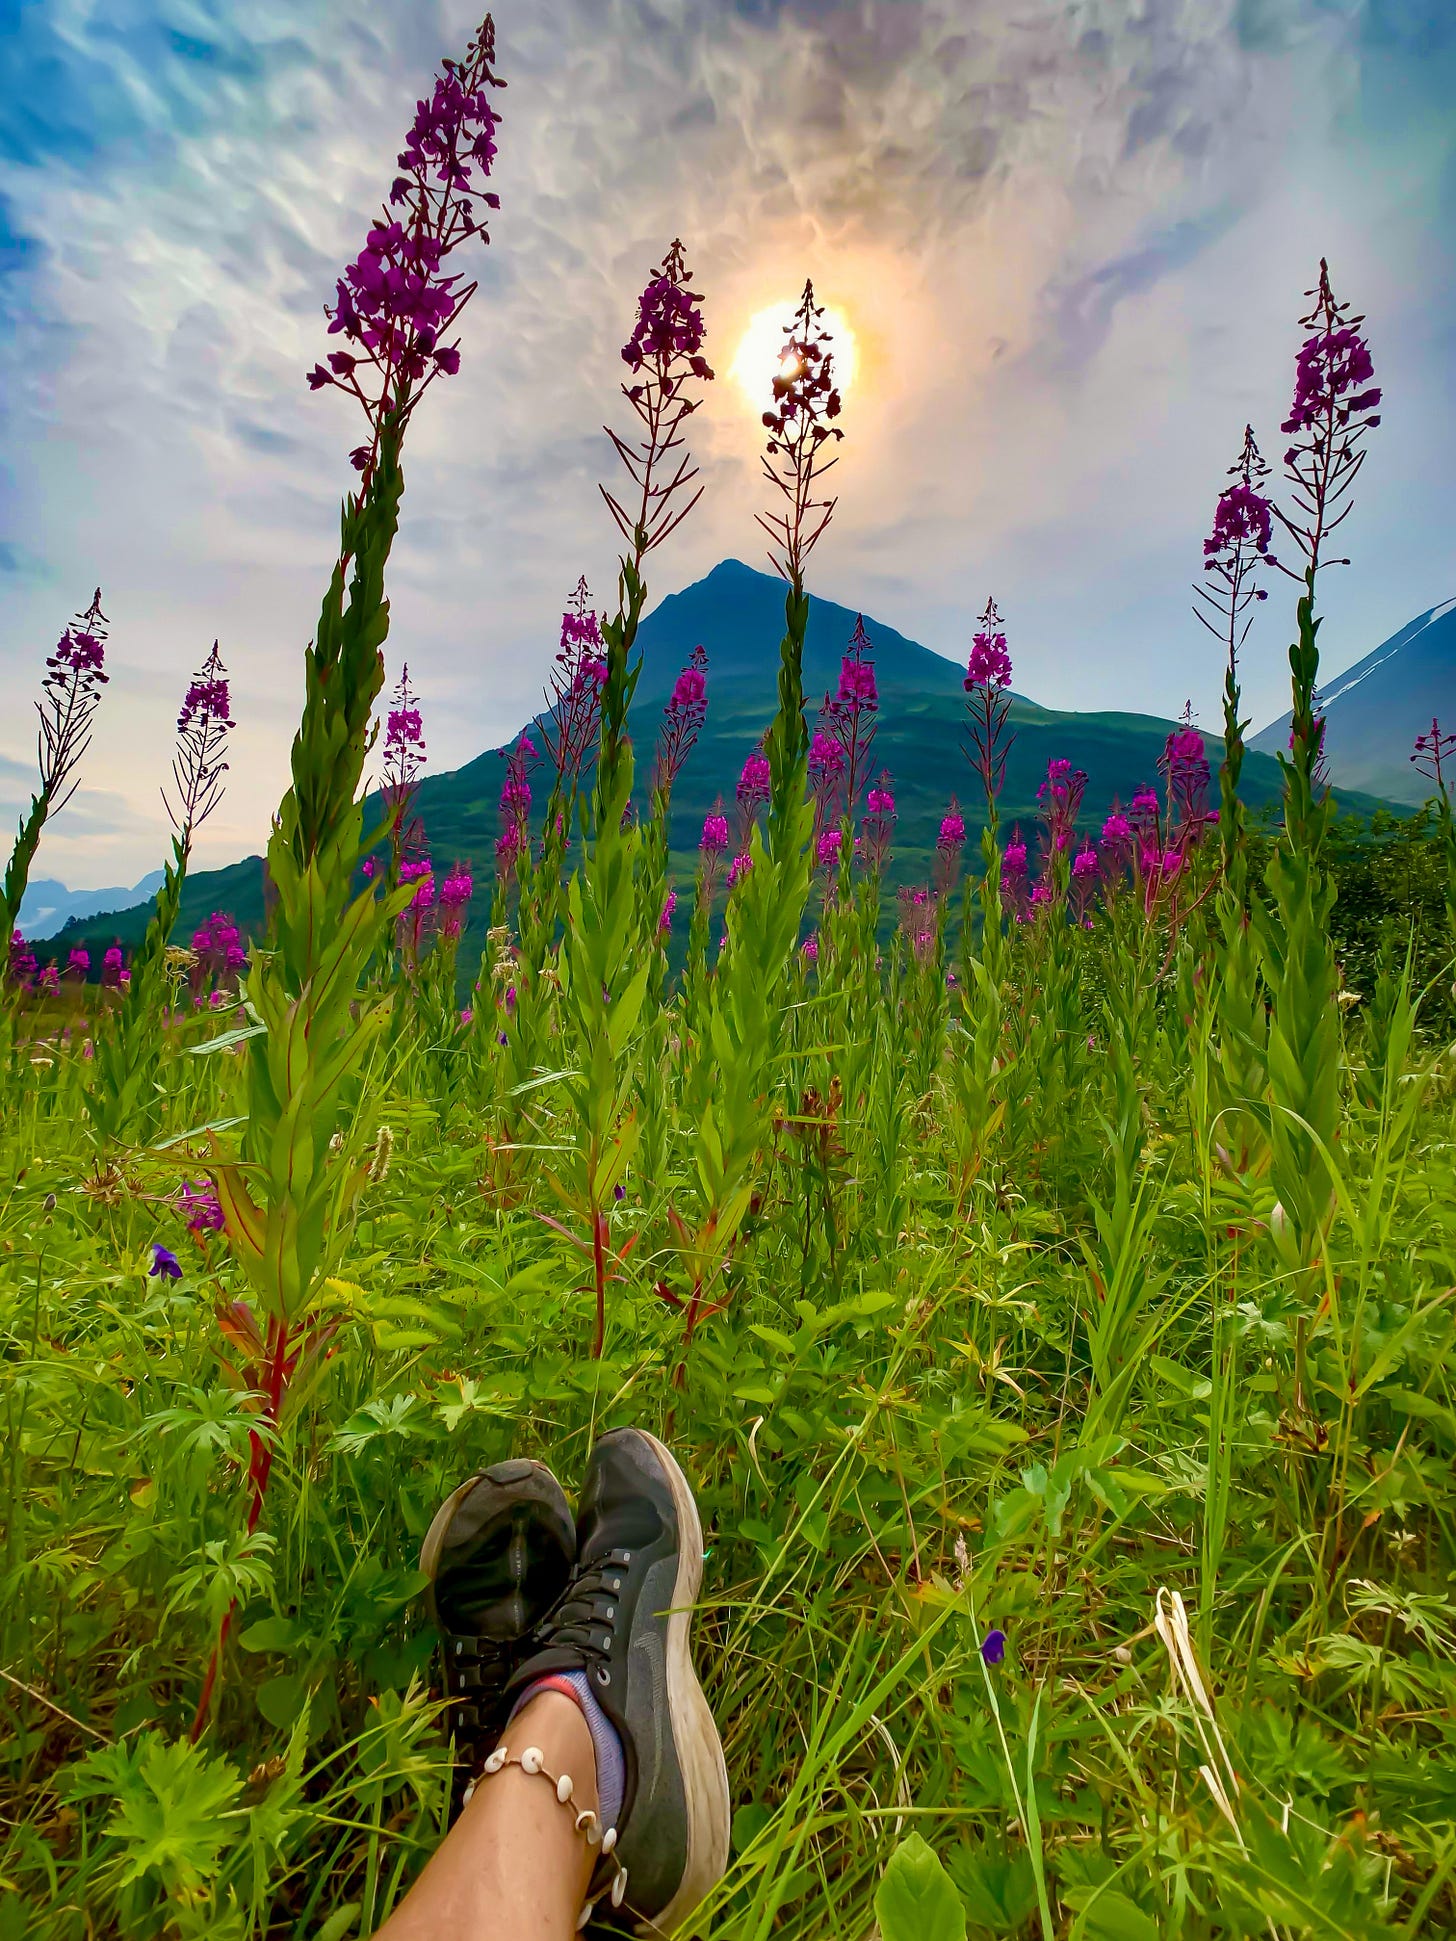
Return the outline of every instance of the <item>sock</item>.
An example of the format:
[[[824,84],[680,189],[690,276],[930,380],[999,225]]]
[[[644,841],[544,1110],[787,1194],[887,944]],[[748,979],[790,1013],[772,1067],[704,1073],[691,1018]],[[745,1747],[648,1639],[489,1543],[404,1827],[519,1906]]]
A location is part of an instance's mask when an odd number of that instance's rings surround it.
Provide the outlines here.
[[[555,1691],[574,1700],[584,1718],[591,1738],[595,1760],[600,1819],[604,1829],[615,1827],[622,1808],[625,1789],[625,1760],[619,1734],[591,1691],[585,1671],[567,1671],[546,1675],[532,1682],[520,1696],[513,1707],[507,1725],[537,1695],[544,1691]]]

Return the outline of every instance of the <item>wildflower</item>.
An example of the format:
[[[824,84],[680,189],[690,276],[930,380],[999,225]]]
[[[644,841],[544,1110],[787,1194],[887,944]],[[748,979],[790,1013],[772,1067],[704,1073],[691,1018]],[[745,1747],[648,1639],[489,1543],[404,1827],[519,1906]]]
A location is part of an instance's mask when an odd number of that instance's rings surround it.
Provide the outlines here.
[[[24,938],[20,930],[16,929],[12,933],[7,970],[9,978],[17,984],[28,983],[36,975],[37,961],[34,951]]]
[[[414,883],[416,887],[409,907],[423,912],[434,905],[436,891],[432,865],[428,858],[408,859],[401,863],[399,873],[402,886]]]
[[[1132,837],[1132,827],[1128,819],[1120,813],[1114,810],[1104,821],[1101,833],[1101,842],[1109,848],[1116,848],[1128,844]]]
[[[1281,569],[1300,580],[1318,571],[1324,541],[1349,508],[1349,496],[1365,456],[1363,436],[1379,424],[1380,389],[1371,383],[1374,372],[1370,350],[1359,330],[1365,319],[1333,296],[1327,262],[1321,258],[1318,286],[1306,293],[1316,300],[1301,325],[1309,332],[1297,356],[1294,400],[1289,415],[1280,428],[1294,440],[1283,456],[1286,473],[1295,493],[1296,519],[1275,508],[1273,513],[1304,554],[1305,570]]]
[[[997,817],[996,804],[1004,781],[1005,765],[1013,738],[1004,733],[1011,703],[1010,684],[1012,671],[1003,622],[994,598],[988,598],[974,634],[964,681],[974,749],[973,764],[982,781],[993,834]]]
[[[363,860],[361,867],[361,873],[366,881],[372,881],[378,870],[379,866],[378,860],[372,855],[368,855]]]
[[[162,1244],[154,1241],[151,1245],[153,1258],[152,1264],[148,1271],[148,1278],[163,1278],[174,1280],[182,1278],[183,1270],[175,1254]]]
[[[56,994],[59,989],[59,968],[55,962],[48,962],[43,969],[40,978],[40,989],[49,994]]]
[[[1448,792],[1445,769],[1456,750],[1456,733],[1442,733],[1438,719],[1433,717],[1429,732],[1417,736],[1410,759],[1422,774],[1435,783],[1438,794],[1444,795]]]
[[[67,968],[68,972],[74,972],[84,980],[88,975],[90,968],[90,953],[83,947],[73,947],[69,952]]]
[[[868,816],[893,817],[896,813],[894,796],[887,784],[887,777],[883,783],[869,791],[866,800]]]
[[[722,814],[714,812],[705,817],[699,847],[704,854],[718,854],[727,849],[729,838],[729,829],[727,819]]]
[[[35,703],[40,717],[40,794],[50,814],[59,810],[69,798],[75,769],[89,745],[92,723],[102,687],[109,681],[104,664],[108,633],[99,587],[90,606],[65,630],[46,663],[41,685],[43,699]]]
[[[457,865],[455,869],[442,880],[438,891],[440,910],[441,935],[450,941],[458,938],[463,928],[464,914],[473,894],[473,879],[468,866]]]
[[[667,894],[659,922],[659,934],[670,931],[677,902],[677,892],[670,889]]]
[[[823,308],[815,304],[812,282],[806,282],[801,302],[785,332],[785,343],[772,384],[773,403],[761,419],[769,434],[763,468],[767,479],[783,496],[787,508],[781,515],[758,515],[758,522],[776,544],[770,555],[781,576],[801,588],[804,562],[831,519],[836,500],[813,498],[814,484],[837,460],[823,456],[827,445],[843,440],[843,430],[832,423],[843,406],[834,376],[831,337],[822,327]]]
[[[817,794],[826,798],[832,795],[844,773],[845,763],[843,754],[837,742],[819,729],[813,736],[808,757],[808,773],[811,786]]]
[[[380,426],[392,411],[404,423],[436,376],[455,374],[460,366],[458,344],[441,341],[457,322],[476,287],[443,268],[452,249],[474,234],[489,239],[474,202],[498,209],[498,197],[485,187],[496,156],[495,132],[499,121],[487,93],[501,84],[493,72],[494,28],[488,17],[461,62],[445,60],[430,97],[421,101],[397,163],[402,172],[390,190],[390,206],[401,211],[402,220],[385,209],[368,233],[363,249],[338,280],[336,304],[326,307],[330,335],[341,335],[350,348],[337,350],[307,375],[311,389],[334,386],[352,395],[368,414],[375,441],[351,455],[360,472],[372,471]]]
[[[382,1122],[377,1131],[375,1147],[368,1169],[368,1181],[373,1184],[381,1184],[388,1175],[394,1139],[392,1128]]]
[[[1144,784],[1135,792],[1129,810],[1130,819],[1135,823],[1158,818],[1160,806],[1157,792]]]
[[[556,770],[558,791],[570,793],[577,785],[595,747],[598,736],[601,696],[607,673],[599,617],[591,608],[588,584],[583,576],[579,580],[562,615],[559,645],[546,691],[547,710],[544,725],[549,756]]]
[[[119,985],[124,967],[124,953],[119,945],[113,945],[106,950],[103,956],[103,966],[102,981],[104,985],[114,986]]]
[[[991,1627],[979,1647],[984,1662],[988,1665],[998,1665],[1003,1662],[1005,1652],[1006,1634],[1001,1628]]]
[[[638,562],[672,532],[697,502],[701,488],[684,504],[676,503],[678,493],[697,475],[686,456],[664,477],[663,461],[683,443],[683,425],[702,400],[689,395],[689,380],[712,381],[715,375],[701,354],[705,334],[700,295],[692,291],[682,243],[676,238],[640,294],[636,326],[621,355],[637,382],[621,387],[646,435],[633,445],[614,432],[609,434],[639,497],[630,509],[602,487],[609,511]]]
[[[819,953],[819,941],[817,935],[812,935],[803,942],[801,949],[801,954],[807,962],[817,964]]]
[[[1014,837],[1006,846],[1002,861],[1002,874],[1012,876],[1024,876],[1027,871],[1027,845],[1022,841]]]
[[[826,870],[834,869],[838,864],[842,853],[843,831],[836,827],[824,830],[818,838],[817,849],[817,859],[819,867]]]
[[[225,1223],[221,1204],[209,1182],[183,1182],[177,1210],[182,1215],[189,1230],[195,1234],[222,1230]]]
[[[1217,501],[1213,530],[1203,547],[1206,558],[1213,559],[1251,544],[1258,554],[1267,554],[1271,543],[1273,514],[1270,500],[1249,484],[1242,482],[1224,490]]]
[[[957,853],[964,844],[966,832],[965,820],[953,801],[950,809],[941,822],[936,844],[937,849],[944,853]]]
[[[878,697],[875,671],[872,664],[856,655],[846,655],[842,660],[837,699],[842,706],[871,710],[878,708]],[[862,631],[862,615],[857,622]]]
[[[1087,844],[1073,859],[1071,874],[1074,881],[1096,876],[1099,868],[1098,858],[1091,846]]]
[[[708,708],[706,680],[707,658],[705,649],[699,644],[677,677],[665,713],[657,749],[655,769],[655,787],[664,797],[668,796],[705,722]]]
[[[739,882],[752,868],[752,857],[746,853],[741,853],[734,858],[729,870],[727,880],[727,889],[731,892]]]
[[[963,685],[968,692],[978,687],[1001,689],[1010,685],[1012,671],[1005,632],[986,627],[974,635]]]
[[[1210,773],[1203,737],[1186,719],[1183,725],[1168,736],[1161,765],[1167,780],[1170,814],[1187,823],[1200,822],[1203,818]]]
[[[468,1027],[473,1023],[474,1013],[474,1008],[470,1006],[462,1008],[460,1012],[460,1022],[463,1027]]]
[[[760,750],[756,750],[746,759],[737,787],[736,795],[739,806],[751,818],[769,798],[771,790],[771,768],[767,756]]]

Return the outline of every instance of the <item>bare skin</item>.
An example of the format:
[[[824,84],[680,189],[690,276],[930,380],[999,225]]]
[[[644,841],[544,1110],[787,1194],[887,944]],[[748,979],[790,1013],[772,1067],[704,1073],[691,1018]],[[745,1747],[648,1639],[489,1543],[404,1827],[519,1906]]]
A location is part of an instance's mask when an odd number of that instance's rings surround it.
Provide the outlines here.
[[[510,1765],[477,1785],[473,1796],[398,1909],[376,1931],[376,1941],[522,1941],[573,1941],[596,1853],[574,1829],[574,1813],[558,1802],[546,1780]],[[589,1732],[579,1708],[564,1694],[548,1691],[534,1698],[511,1723],[505,1739],[513,1754],[537,1746],[549,1773],[572,1776],[575,1810],[598,1808],[595,1761]]]

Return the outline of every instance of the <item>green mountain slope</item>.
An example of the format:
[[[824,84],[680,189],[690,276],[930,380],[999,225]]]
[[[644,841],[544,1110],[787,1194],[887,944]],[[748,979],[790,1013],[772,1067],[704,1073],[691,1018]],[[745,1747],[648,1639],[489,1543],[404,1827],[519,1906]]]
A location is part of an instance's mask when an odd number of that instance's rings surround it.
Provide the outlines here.
[[[692,586],[663,600],[644,620],[638,637],[644,665],[634,705],[640,785],[646,785],[660,710],[685,659],[701,643],[709,655],[707,726],[677,785],[671,835],[680,881],[689,880],[702,820],[720,797],[731,806],[738,773],[772,716],[783,611],[782,583],[737,561],[725,561]],[[865,615],[881,695],[874,763],[890,772],[899,815],[892,875],[901,883],[928,876],[936,832],[951,796],[959,798],[972,846],[981,826],[980,788],[967,763],[962,667]],[[1037,817],[1036,793],[1051,758],[1066,757],[1088,774],[1083,820],[1094,833],[1115,799],[1126,802],[1141,783],[1158,781],[1157,764],[1172,722],[1135,712],[1056,712],[1017,696],[1010,717],[1015,737],[1007,767],[1002,819],[1029,829]],[[504,766],[502,751],[488,751],[455,771],[425,779],[416,804],[438,863],[470,862],[479,885],[473,931],[481,926],[499,822],[497,803]],[[187,884],[180,932],[185,935],[214,908],[228,909],[245,929],[256,926],[263,909],[262,861],[255,856],[221,871],[200,872]],[[838,680],[840,660],[858,617],[849,609],[815,597],[806,641],[805,684],[812,710]],[[134,942],[144,930],[148,906],[138,906],[68,928],[64,941]],[[1278,798],[1279,769],[1270,755],[1251,754],[1245,767],[1245,795],[1255,809]],[[1342,806],[1367,812],[1377,806],[1371,797],[1342,796]],[[1222,745],[1210,736],[1209,759],[1217,768]]]

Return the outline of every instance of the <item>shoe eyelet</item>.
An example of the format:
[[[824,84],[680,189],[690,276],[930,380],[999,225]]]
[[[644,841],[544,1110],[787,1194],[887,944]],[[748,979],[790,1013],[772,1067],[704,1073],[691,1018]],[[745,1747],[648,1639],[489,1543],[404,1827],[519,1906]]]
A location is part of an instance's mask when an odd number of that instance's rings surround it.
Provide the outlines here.
[[[611,1682],[611,1672],[606,1666],[598,1666],[595,1673],[598,1683],[604,1686],[609,1686]]]

